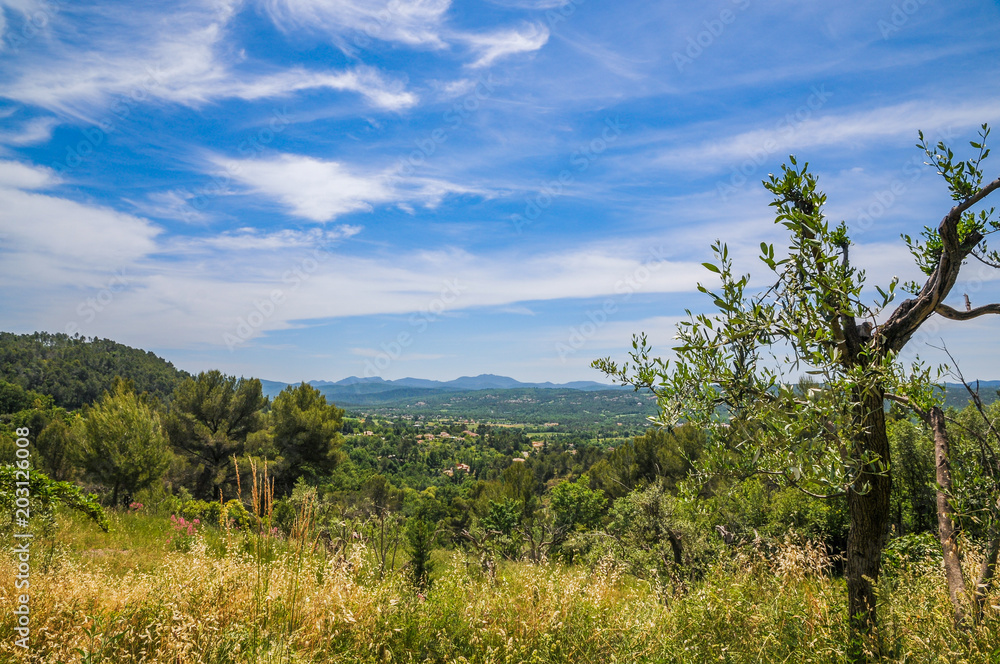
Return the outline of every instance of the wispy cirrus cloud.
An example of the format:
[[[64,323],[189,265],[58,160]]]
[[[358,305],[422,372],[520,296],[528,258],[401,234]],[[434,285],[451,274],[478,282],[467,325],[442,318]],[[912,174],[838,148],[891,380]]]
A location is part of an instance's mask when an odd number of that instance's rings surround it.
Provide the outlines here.
[[[540,10],[555,9],[574,2],[574,0],[487,0],[492,3],[501,6],[521,9]]]
[[[206,249],[229,252],[274,251],[328,246],[332,243],[357,235],[363,229],[359,226],[343,225],[330,229],[320,229],[316,228],[305,231],[290,229],[268,232],[253,228],[244,228],[180,242],[173,247],[172,251],[194,252]]]
[[[6,283],[18,285],[17,307],[7,306],[10,327],[40,326],[61,331],[71,322],[83,332],[175,348],[222,347],[223,336],[262,294],[282,290],[282,303],[260,328],[260,333],[291,328],[310,321],[383,314],[406,314],[426,308],[448,283],[459,296],[454,307],[515,306],[520,302],[619,294],[630,275],[650,272],[642,281],[647,292],[671,292],[691,288],[693,265],[666,262],[647,264],[636,247],[547,249],[533,255],[477,253],[457,248],[394,251],[389,255],[359,256],[338,245],[361,232],[353,225],[307,229],[246,227],[191,235],[165,234],[164,229],[148,220],[102,206],[77,202],[42,191],[60,184],[51,171],[21,163],[0,160],[0,206],[6,212],[0,220],[0,274]],[[112,270],[127,274],[127,287],[115,291],[113,305],[86,322],[73,314],[81,300],[106,283]],[[303,275],[290,282],[287,275],[296,269]],[[285,172],[284,180],[301,179]]]
[[[390,110],[401,110],[417,104],[417,94],[405,90],[405,84],[400,80],[390,78],[375,68],[366,66],[359,66],[342,72],[321,72],[295,68],[268,75],[231,82],[220,86],[214,86],[209,83],[187,88],[179,98],[192,101],[207,100],[213,97],[232,97],[248,100],[253,100],[278,97],[305,90],[327,89],[354,92],[366,98],[372,106]]]
[[[0,145],[21,146],[33,145],[46,142],[51,138],[53,130],[58,123],[54,118],[46,117],[37,117],[23,122],[15,129],[0,132]]]
[[[746,158],[762,151],[778,155],[810,148],[853,145],[859,142],[877,138],[882,141],[903,137],[910,143],[919,128],[929,133],[948,128],[963,129],[974,127],[996,116],[1000,101],[991,100],[983,102],[945,105],[920,102],[908,102],[859,111],[852,108],[839,111],[811,111],[798,117],[793,107],[789,114],[770,127],[753,129],[685,146],[669,149],[656,161],[662,166],[711,170]]]
[[[342,36],[348,33],[354,33],[364,38],[432,48],[445,48],[446,44],[441,36],[445,15],[451,4],[451,0],[418,0],[410,2],[400,2],[396,0],[268,0],[263,3],[268,14],[276,24],[286,30],[297,29],[319,30],[332,35]]]
[[[466,43],[478,57],[467,66],[473,68],[489,67],[497,60],[511,55],[536,51],[542,48],[547,42],[549,38],[549,29],[543,25],[537,24],[525,24],[519,29],[504,30],[487,33],[461,35],[459,39]]]
[[[341,70],[296,67],[252,66],[244,50],[232,48],[227,40],[229,25],[240,3],[219,1],[206,3],[188,2],[174,10],[168,22],[152,10],[123,12],[113,18],[101,12],[102,28],[82,41],[62,15],[55,15],[43,49],[16,57],[8,66],[1,96],[71,117],[88,116],[111,104],[115,98],[152,99],[196,107],[217,100],[231,98],[253,100],[283,96],[306,90],[331,90],[360,94],[373,107],[397,111],[414,105],[418,97],[405,89],[405,84],[372,67],[361,65]]]
[[[536,51],[548,42],[549,31],[544,25],[527,23],[517,28],[483,31],[456,28],[448,24],[447,15],[452,0],[420,0],[404,3],[397,0],[268,0],[265,4],[266,12],[280,28],[286,31],[299,30],[320,31],[328,35],[346,51],[369,46],[372,41],[382,41],[435,50],[443,50],[454,44],[464,45],[475,59],[467,65],[473,68],[489,67],[497,60],[508,56]],[[540,7],[521,7],[529,10],[556,6],[547,1]]]

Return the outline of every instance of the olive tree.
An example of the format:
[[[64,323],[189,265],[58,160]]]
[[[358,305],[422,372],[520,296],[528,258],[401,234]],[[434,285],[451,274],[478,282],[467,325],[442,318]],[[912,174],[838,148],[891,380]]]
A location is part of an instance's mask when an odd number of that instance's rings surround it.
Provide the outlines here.
[[[850,263],[850,236],[844,222],[833,226],[822,211],[827,198],[817,187],[817,178],[791,156],[779,175],[771,175],[763,184],[774,196],[777,223],[788,229],[788,256],[776,259],[774,246],[761,242],[761,260],[771,272],[772,285],[761,292],[748,293],[749,274],[735,274],[727,246],[719,240],[713,247],[718,260],[704,265],[721,279],[717,290],[699,284],[717,312],[692,314],[678,326],[674,360],[653,358],[644,334],[634,338],[630,361],[620,366],[606,357],[593,365],[625,384],[652,390],[659,398],[661,424],[672,425],[685,421],[704,427],[709,437],[706,459],[744,473],[765,473],[815,496],[846,495],[850,519],[845,568],[852,635],[852,659],[864,659],[863,636],[877,636],[875,585],[891,516],[890,495],[892,471],[884,405],[887,392],[915,392],[913,384],[927,385],[926,370],[905,374],[898,355],[921,326],[934,315],[960,321],[1000,312],[1000,303],[957,309],[945,303],[967,258],[998,267],[1000,255],[986,247],[986,237],[1000,228],[992,209],[982,210],[980,203],[1000,187],[1000,178],[984,184],[981,163],[990,153],[984,144],[990,129],[984,124],[972,158],[961,162],[945,144],[928,145],[921,132],[919,146],[948,185],[954,204],[936,227],[925,227],[920,238],[902,236],[926,278],[923,284],[911,283],[899,288],[911,295],[890,310],[899,283],[895,278],[870,301],[863,272]],[[803,371],[814,376],[819,385],[802,393],[788,377]]]

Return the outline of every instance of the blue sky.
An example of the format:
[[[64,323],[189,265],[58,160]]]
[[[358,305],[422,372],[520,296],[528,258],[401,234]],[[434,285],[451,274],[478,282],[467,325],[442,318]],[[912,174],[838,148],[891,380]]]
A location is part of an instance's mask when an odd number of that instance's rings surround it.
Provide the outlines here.
[[[716,237],[728,241],[740,267],[766,277],[755,257],[759,241],[782,242],[760,181],[792,154],[810,162],[829,198],[828,215],[852,227],[853,256],[875,283],[918,277],[899,235],[936,224],[951,204],[945,187],[913,147],[918,129],[962,147],[984,122],[1000,123],[1000,11],[996,2],[819,2],[738,0],[693,3],[578,0],[402,1],[316,0],[123,2],[0,0],[0,279],[0,329],[69,331],[151,349],[191,372],[210,368],[282,381],[368,375],[441,379],[492,372],[527,381],[602,380],[588,365],[596,356],[624,357],[633,333],[644,331],[665,355],[684,309],[704,310],[708,303],[694,290]],[[907,351],[936,360],[931,344],[946,340],[968,376],[1000,378],[996,320],[988,317],[960,325],[934,321]],[[969,264],[954,292],[979,304],[1000,299],[998,276]],[[1000,160],[991,161],[986,175],[1000,173]]]

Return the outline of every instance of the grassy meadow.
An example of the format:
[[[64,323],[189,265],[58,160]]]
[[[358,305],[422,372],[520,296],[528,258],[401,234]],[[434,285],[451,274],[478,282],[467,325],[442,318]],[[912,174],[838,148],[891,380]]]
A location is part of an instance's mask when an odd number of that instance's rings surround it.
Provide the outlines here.
[[[821,548],[792,538],[768,547],[743,544],[718,560],[707,573],[667,596],[647,582],[622,573],[611,559],[592,566],[502,562],[490,576],[475,555],[455,551],[435,550],[431,586],[420,592],[412,586],[402,551],[393,570],[381,574],[370,546],[352,536],[334,551],[315,538],[306,524],[287,538],[171,522],[169,515],[122,511],[113,514],[110,534],[70,515],[62,515],[54,532],[33,544],[31,580],[31,647],[26,651],[14,645],[13,592],[16,571],[12,556],[4,555],[0,571],[0,662],[245,663],[258,662],[431,662],[499,664],[526,662],[842,662],[847,638],[844,585]],[[893,662],[1000,662],[999,600],[994,596],[983,625],[964,631],[954,630],[940,562],[920,557],[891,563],[882,582],[883,640]]]

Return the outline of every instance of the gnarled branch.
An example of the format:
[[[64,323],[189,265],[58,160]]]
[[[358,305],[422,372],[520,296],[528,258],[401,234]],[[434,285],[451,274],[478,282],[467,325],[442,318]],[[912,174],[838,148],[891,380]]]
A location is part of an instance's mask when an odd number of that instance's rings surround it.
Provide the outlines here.
[[[939,303],[934,310],[937,314],[949,319],[963,321],[973,319],[983,315],[992,314],[1000,314],[1000,303],[995,303],[974,308],[967,311],[960,311],[942,303]]]
[[[956,310],[942,304],[957,280],[962,263],[982,239],[982,235],[975,231],[960,244],[958,233],[958,225],[967,210],[1000,188],[1000,177],[980,189],[972,196],[952,208],[941,221],[938,229],[943,245],[943,250],[936,266],[917,296],[903,301],[879,329],[879,344],[884,350],[900,351],[913,334],[926,319],[941,307],[959,314]],[[960,320],[968,319],[970,311],[965,313],[965,318],[956,318]]]

